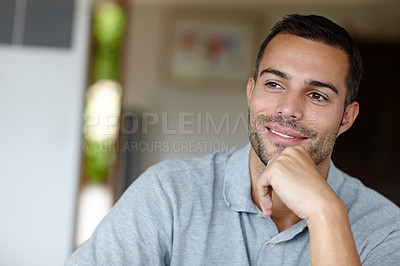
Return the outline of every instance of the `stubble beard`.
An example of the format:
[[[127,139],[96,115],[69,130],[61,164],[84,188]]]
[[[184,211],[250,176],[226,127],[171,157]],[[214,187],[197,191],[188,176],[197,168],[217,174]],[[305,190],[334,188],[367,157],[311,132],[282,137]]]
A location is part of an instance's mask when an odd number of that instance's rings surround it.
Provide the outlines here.
[[[281,143],[268,143],[265,139],[265,125],[268,123],[274,123],[286,128],[289,128],[298,132],[302,135],[308,138],[306,146],[303,146],[311,156],[316,165],[319,165],[328,158],[332,151],[336,140],[338,131],[327,132],[323,134],[313,129],[306,128],[293,120],[287,120],[281,115],[267,115],[261,114],[257,116],[253,115],[249,111],[248,124],[249,138],[252,146],[257,155],[264,165],[267,165],[270,160],[278,155],[289,145]]]

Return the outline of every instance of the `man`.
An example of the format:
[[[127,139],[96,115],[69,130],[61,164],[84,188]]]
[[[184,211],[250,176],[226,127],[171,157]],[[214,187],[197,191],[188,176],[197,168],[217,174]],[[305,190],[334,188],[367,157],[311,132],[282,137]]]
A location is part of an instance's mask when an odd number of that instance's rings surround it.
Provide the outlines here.
[[[209,155],[203,158],[165,161],[150,168],[129,188],[109,214],[100,224],[90,239],[75,252],[68,264],[73,265],[320,265],[400,265],[400,209],[384,197],[362,185],[362,183],[337,169],[330,160],[335,139],[351,127],[358,114],[359,106],[355,100],[361,75],[361,61],[360,54],[346,31],[326,18],[315,16],[290,15],[277,24],[261,46],[256,65],[254,77],[249,79],[247,86],[247,97],[249,109],[249,134],[251,145]]]

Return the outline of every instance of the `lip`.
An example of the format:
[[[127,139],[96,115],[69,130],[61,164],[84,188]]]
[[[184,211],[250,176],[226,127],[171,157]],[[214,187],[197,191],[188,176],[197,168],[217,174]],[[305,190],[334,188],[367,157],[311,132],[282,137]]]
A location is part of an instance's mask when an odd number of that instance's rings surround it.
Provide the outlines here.
[[[309,139],[308,138],[293,130],[279,126],[275,125],[270,125],[272,126],[265,126],[270,137],[276,142],[288,144],[296,144],[307,139]]]

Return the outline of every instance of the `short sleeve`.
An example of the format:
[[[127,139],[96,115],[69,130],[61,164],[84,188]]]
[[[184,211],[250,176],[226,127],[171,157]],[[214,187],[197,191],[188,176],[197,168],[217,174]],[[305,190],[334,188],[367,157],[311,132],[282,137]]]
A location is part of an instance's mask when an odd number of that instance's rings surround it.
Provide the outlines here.
[[[362,265],[367,266],[376,266],[385,265],[396,266],[400,265],[400,230],[396,230],[388,235],[386,238],[373,249],[371,250],[362,263]]]
[[[84,243],[75,251],[66,265],[166,265],[170,259],[172,238],[172,208],[168,196],[165,191],[154,167],[152,167],[136,180],[127,190],[105,218],[100,223],[89,240]]]

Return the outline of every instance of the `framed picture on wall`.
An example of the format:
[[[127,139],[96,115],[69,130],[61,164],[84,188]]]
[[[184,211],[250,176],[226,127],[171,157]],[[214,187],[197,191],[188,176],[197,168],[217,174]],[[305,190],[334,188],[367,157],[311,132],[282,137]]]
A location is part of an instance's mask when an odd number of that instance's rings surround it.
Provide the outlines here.
[[[170,17],[166,33],[166,38],[168,43],[166,47],[164,65],[164,72],[168,79],[174,83],[187,84],[207,84],[217,82],[241,82],[246,81],[251,74],[255,62],[255,53],[254,44],[255,28],[254,21],[243,17],[210,15],[206,13],[180,12],[174,14]]]

